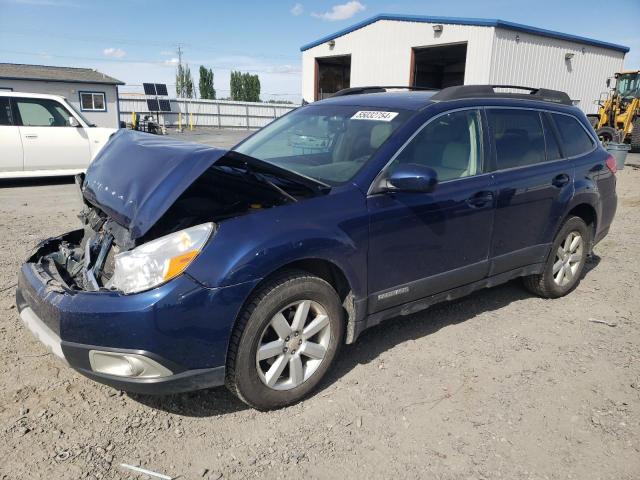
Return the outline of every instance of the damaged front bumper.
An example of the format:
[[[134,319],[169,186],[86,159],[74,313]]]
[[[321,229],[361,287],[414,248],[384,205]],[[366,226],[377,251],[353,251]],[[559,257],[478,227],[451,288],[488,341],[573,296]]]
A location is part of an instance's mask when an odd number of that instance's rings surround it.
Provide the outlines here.
[[[226,355],[230,334],[238,311],[256,283],[252,282],[221,288],[207,288],[185,273],[154,289],[137,294],[129,295],[107,290],[93,291],[72,290],[66,285],[63,278],[46,268],[39,259],[60,248],[63,242],[71,240],[77,231],[42,242],[32,257],[21,268],[16,296],[16,302],[22,321],[49,350],[83,375],[122,390],[152,394],[164,394],[201,389],[223,384]]]

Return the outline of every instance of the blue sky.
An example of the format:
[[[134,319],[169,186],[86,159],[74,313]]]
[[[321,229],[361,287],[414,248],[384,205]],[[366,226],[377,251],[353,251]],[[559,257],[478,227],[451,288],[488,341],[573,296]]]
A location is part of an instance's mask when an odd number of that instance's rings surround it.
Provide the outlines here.
[[[195,74],[200,64],[213,68],[219,97],[228,95],[229,71],[235,69],[258,73],[261,79],[263,98],[300,99],[301,66],[300,46],[379,13],[395,13],[486,18],[497,18],[588,37],[628,46],[632,49],[625,59],[625,68],[640,68],[640,0],[617,0],[612,3],[590,0],[459,0],[339,0],[327,1],[237,0],[183,1],[145,0],[0,0],[0,62],[27,63],[95,68],[128,83],[122,91],[139,91],[142,81],[174,83],[177,44],[183,45],[184,57]],[[604,18],[607,12],[611,12],[613,19]]]

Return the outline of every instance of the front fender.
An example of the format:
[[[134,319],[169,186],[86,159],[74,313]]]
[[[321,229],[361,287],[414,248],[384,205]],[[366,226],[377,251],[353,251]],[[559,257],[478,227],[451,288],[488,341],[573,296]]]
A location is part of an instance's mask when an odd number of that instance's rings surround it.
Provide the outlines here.
[[[368,236],[368,217],[363,194],[354,187],[346,190],[284,206],[249,214],[220,223],[217,233],[186,272],[208,287],[228,286],[261,279],[292,262],[309,259],[319,259],[331,262],[343,271],[356,298],[366,296],[366,259]]]

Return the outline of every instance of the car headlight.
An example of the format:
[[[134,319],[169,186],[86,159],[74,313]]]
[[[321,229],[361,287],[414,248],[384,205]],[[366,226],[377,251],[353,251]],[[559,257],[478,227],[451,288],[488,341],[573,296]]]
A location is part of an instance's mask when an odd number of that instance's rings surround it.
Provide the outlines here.
[[[159,238],[139,246],[129,251],[115,255],[114,273],[108,285],[109,287],[118,289],[127,294],[150,289],[168,281],[182,273],[197,256],[207,241],[214,229],[214,223],[206,223],[179,231]]]

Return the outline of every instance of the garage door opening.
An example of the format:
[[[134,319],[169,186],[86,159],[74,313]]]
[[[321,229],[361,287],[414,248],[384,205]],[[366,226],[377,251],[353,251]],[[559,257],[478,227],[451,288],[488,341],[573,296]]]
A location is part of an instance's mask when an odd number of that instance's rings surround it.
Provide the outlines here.
[[[452,44],[440,46],[412,48],[412,80],[411,84],[414,86],[438,89],[464,84],[464,78],[466,61],[467,43]]]
[[[315,100],[321,100],[330,96],[340,90],[350,87],[351,55],[341,56],[319,58],[316,59],[316,96]]]

